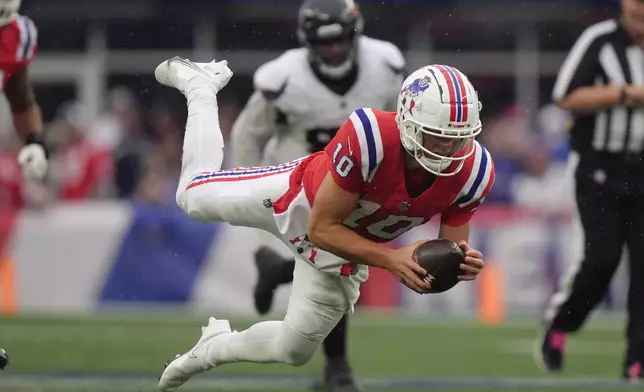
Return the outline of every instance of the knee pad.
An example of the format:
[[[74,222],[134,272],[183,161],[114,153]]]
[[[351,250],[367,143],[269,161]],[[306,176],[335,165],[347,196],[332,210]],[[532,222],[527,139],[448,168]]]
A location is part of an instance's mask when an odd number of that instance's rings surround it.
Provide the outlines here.
[[[185,190],[182,184],[179,184],[179,185],[176,191],[175,198],[176,203],[178,207],[188,214],[188,212],[186,208],[185,207]]]
[[[303,346],[295,344],[294,342],[289,342],[291,343],[281,346],[280,350],[283,363],[298,367],[304,365],[308,363],[312,357],[316,349],[319,344],[316,344],[312,347]]]
[[[311,359],[315,351],[322,341],[322,338],[305,336],[301,333],[297,331],[287,322],[283,322],[280,332],[280,335],[276,342],[276,348],[278,351],[282,362],[294,366],[303,366]]]
[[[202,189],[190,189],[178,188],[176,194],[176,201],[178,206],[191,218],[198,221],[204,221],[204,222],[217,220],[209,210],[210,207],[208,203],[210,198],[215,197],[215,195],[209,195]]]

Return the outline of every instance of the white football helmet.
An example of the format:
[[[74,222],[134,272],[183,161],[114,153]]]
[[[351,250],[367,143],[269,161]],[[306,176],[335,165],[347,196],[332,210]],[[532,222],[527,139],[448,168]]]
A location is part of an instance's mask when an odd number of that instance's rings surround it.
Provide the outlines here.
[[[438,176],[452,176],[460,171],[465,161],[474,151],[473,139],[482,129],[479,113],[482,107],[476,91],[466,76],[454,67],[443,65],[432,65],[420,68],[409,75],[403,83],[399,96],[396,119],[400,132],[402,145],[426,170]],[[441,138],[435,140],[458,139],[457,143],[447,151],[435,152],[425,146],[425,135]],[[453,162],[459,162],[452,170],[446,171]]]
[[[18,11],[20,7],[21,0],[0,0],[0,27],[7,25],[11,22],[14,16]]]

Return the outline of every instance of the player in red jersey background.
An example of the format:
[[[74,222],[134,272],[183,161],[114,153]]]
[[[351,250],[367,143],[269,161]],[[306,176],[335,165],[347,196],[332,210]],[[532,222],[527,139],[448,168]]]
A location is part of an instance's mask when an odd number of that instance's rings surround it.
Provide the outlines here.
[[[20,151],[17,158],[22,170],[23,176],[27,179],[40,181],[45,177],[47,170],[47,153],[42,141],[41,134],[43,126],[40,108],[35,99],[35,95],[28,74],[28,66],[35,57],[37,52],[37,30],[34,23],[29,18],[18,14],[21,0],[2,0],[0,4],[0,85],[5,94],[11,108],[13,124],[24,145]],[[20,205],[20,185],[14,176],[3,176],[3,180],[12,179],[7,184],[3,184],[12,205]],[[8,364],[8,355],[5,350],[0,349],[0,370]]]
[[[42,180],[47,173],[47,153],[42,141],[41,134],[43,126],[40,108],[36,101],[34,92],[28,74],[29,65],[35,57],[38,49],[36,26],[28,17],[18,14],[20,0],[5,0],[0,3],[0,83],[9,103],[13,119],[13,124],[24,146],[18,155],[18,161],[22,169],[24,177],[30,180]]]

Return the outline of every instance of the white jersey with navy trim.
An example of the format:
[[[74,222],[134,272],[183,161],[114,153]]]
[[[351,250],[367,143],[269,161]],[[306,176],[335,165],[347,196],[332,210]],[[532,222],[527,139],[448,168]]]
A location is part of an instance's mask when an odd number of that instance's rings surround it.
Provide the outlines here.
[[[398,96],[403,78],[404,59],[400,50],[388,42],[361,36],[357,46],[358,75],[355,83],[345,95],[339,95],[332,91],[316,77],[308,61],[306,48],[291,49],[278,58],[261,66],[254,75],[255,92],[233,126],[233,144],[236,164],[242,166],[273,164],[296,159],[321,149],[331,140],[337,130],[356,109],[364,107],[395,111]],[[269,99],[258,91],[270,92],[273,96]],[[278,116],[282,122],[274,121]]]

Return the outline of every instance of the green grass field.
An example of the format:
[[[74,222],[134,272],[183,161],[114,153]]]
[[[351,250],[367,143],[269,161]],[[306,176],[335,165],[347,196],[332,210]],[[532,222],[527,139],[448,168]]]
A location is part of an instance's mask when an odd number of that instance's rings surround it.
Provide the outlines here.
[[[532,345],[537,332],[534,320],[509,322],[500,327],[484,327],[471,320],[415,318],[358,314],[353,318],[350,333],[350,356],[356,375],[366,391],[394,392],[408,390],[437,392],[530,391],[609,391],[631,387],[619,381],[624,344],[621,320],[593,321],[584,332],[569,341],[566,372],[555,376],[545,375],[538,370],[532,360]],[[194,344],[207,317],[188,316],[173,312],[162,317],[157,313],[146,315],[102,315],[93,317],[27,316],[0,319],[0,344],[10,352],[12,363],[0,376],[0,392],[86,391],[141,392],[156,391],[156,380],[164,361],[177,353],[185,351]],[[312,362],[301,368],[277,365],[232,364],[194,378],[180,391],[222,391],[239,392],[267,390],[306,391],[309,384],[322,371],[323,359],[320,349]],[[242,329],[253,320],[233,322],[233,328]]]

